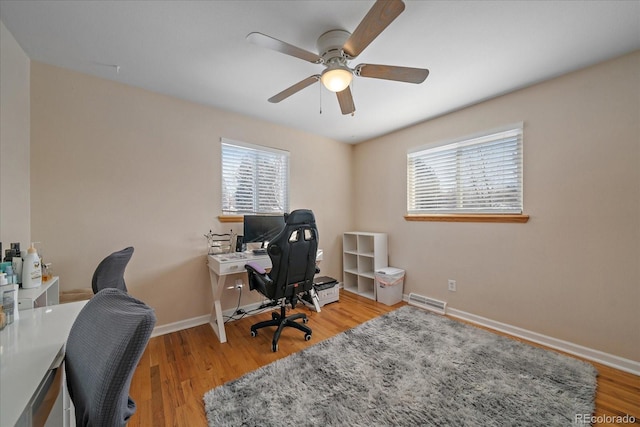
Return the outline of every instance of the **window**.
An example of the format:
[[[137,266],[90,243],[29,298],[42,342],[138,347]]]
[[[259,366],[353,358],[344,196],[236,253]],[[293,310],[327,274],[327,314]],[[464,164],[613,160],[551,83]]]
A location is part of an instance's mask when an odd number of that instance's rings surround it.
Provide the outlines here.
[[[221,144],[222,150],[222,207],[223,215],[253,214],[272,214],[289,212],[289,191],[288,187],[289,173],[289,153],[285,151],[223,139]]]
[[[523,213],[522,178],[523,124],[521,123],[499,131],[426,148],[422,147],[407,154],[407,207],[409,215],[416,214],[519,214]]]

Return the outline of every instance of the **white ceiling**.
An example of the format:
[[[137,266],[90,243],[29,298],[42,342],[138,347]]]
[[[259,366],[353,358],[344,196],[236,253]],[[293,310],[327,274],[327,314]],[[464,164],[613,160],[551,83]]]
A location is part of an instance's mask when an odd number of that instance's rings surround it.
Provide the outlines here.
[[[322,71],[323,67],[248,43],[244,38],[249,32],[258,31],[315,53],[317,37],[331,29],[354,30],[374,1],[48,1],[0,0],[0,18],[30,59],[40,61],[295,128],[353,144],[640,48],[640,1],[406,1],[406,10],[350,64],[369,63],[429,68],[430,76],[421,85],[355,77],[352,89],[356,110],[354,117],[341,115],[336,96],[316,83],[278,104],[267,103],[267,99],[298,81]]]

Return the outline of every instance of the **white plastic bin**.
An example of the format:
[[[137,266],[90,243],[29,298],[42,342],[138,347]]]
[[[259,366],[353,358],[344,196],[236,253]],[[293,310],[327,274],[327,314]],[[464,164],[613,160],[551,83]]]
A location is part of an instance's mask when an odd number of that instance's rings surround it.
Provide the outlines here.
[[[392,267],[387,267],[377,270],[375,274],[377,301],[387,305],[393,305],[402,301],[405,271],[401,269]]]

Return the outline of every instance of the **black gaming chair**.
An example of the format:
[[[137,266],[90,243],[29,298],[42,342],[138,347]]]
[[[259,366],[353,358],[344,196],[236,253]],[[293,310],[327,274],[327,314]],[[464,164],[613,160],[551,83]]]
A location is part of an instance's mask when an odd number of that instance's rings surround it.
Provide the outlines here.
[[[285,216],[285,228],[268,244],[267,251],[272,263],[272,270],[268,273],[257,264],[249,263],[245,266],[248,273],[250,290],[257,290],[272,301],[271,305],[280,305],[280,313],[273,312],[271,320],[259,322],[251,326],[251,335],[256,337],[258,329],[271,326],[278,326],[272,341],[272,349],[275,353],[278,349],[278,341],[284,327],[293,327],[304,332],[305,341],[311,339],[312,330],[303,323],[307,323],[307,316],[303,313],[296,313],[286,317],[286,307],[289,303],[294,309],[300,294],[312,291],[314,275],[319,272],[316,266],[316,257],[318,245],[318,233],[313,212],[309,210],[296,210]],[[301,318],[302,323],[296,322]]]
[[[111,254],[101,261],[97,267],[92,278],[92,288],[95,295],[101,290],[107,288],[116,288],[121,290],[127,292],[127,288],[124,279],[124,273],[127,265],[131,258],[134,251],[134,247],[128,247]]]

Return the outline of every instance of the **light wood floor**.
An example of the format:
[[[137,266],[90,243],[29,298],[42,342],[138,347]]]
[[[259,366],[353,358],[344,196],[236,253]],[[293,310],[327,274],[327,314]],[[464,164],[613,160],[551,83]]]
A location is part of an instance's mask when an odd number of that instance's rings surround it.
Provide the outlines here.
[[[273,328],[262,329],[256,338],[251,337],[249,331],[250,325],[260,320],[269,319],[271,314],[265,313],[228,323],[226,327],[228,342],[221,345],[208,324],[157,337],[151,339],[135,373],[129,393],[137,404],[137,411],[128,424],[130,427],[145,426],[207,426],[202,397],[207,391],[269,363],[310,346],[404,304],[390,307],[341,290],[340,301],[323,307],[321,313],[316,313],[299,305],[295,311],[305,311],[309,317],[309,325],[313,330],[312,341],[304,342],[302,333],[292,329],[285,331],[281,337],[278,352],[272,353],[270,344]],[[614,415],[632,415],[640,425],[640,377],[594,363],[599,373],[595,416]]]

